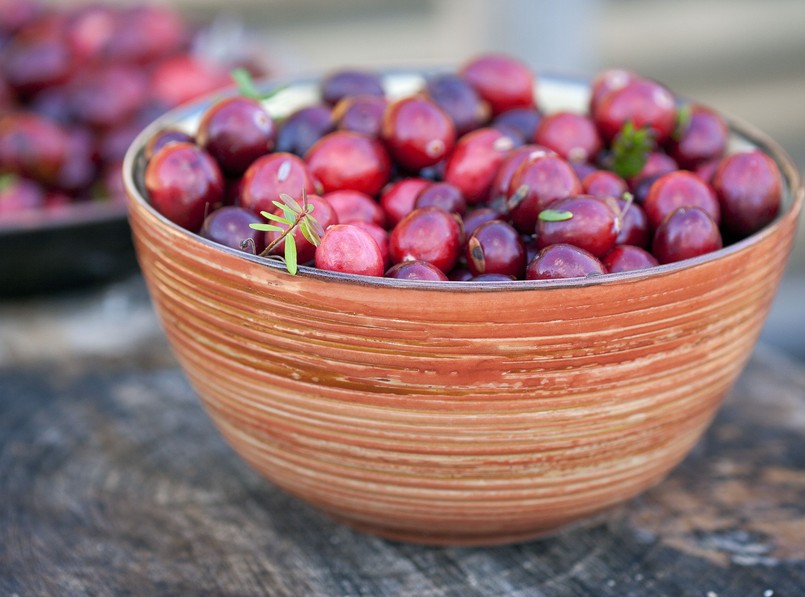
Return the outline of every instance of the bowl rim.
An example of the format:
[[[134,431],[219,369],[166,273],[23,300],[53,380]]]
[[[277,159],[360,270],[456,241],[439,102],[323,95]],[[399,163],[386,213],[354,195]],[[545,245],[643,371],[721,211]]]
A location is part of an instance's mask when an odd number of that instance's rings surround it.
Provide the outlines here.
[[[142,183],[145,166],[143,151],[149,139],[159,130],[200,116],[214,101],[236,94],[232,88],[204,96],[164,113],[141,131],[130,146],[123,160],[123,178],[130,218],[135,204],[143,208],[151,218],[189,241],[198,243],[214,251],[220,251],[288,275],[290,280],[314,279],[326,282],[351,284],[371,288],[397,288],[404,290],[483,292],[503,292],[578,288],[667,276],[719,260],[747,250],[775,233],[787,219],[793,218],[796,227],[805,197],[802,176],[794,161],[781,145],[759,129],[745,121],[722,114],[726,121],[732,138],[741,140],[766,153],[775,163],[780,171],[784,184],[782,206],[774,220],[755,233],[713,252],[676,262],[639,270],[565,279],[494,281],[490,282],[409,280],[366,276],[321,270],[311,266],[300,265],[296,275],[289,274],[280,260],[261,257],[221,245],[183,228],[160,214],[146,198]],[[264,79],[256,83],[257,89],[267,93],[317,83],[323,77],[316,75]],[[537,75],[537,97],[542,83],[588,88],[592,78],[544,71]],[[455,69],[438,68],[402,68],[378,70],[385,84],[401,76],[414,76],[422,79],[435,74],[455,72]],[[681,101],[696,101],[677,96]]]

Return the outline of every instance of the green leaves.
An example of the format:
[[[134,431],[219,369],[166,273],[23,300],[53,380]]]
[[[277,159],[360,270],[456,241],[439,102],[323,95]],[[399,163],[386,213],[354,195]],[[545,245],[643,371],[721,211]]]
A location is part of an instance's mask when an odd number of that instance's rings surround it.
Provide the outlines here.
[[[240,67],[230,71],[230,75],[237,86],[239,94],[245,97],[259,101],[269,99],[284,89],[283,85],[268,92],[262,92],[258,89],[250,72],[244,68]]]
[[[690,125],[692,114],[691,104],[685,103],[680,106],[677,111],[675,128],[672,134],[672,138],[676,141],[680,141]]]
[[[654,147],[654,137],[651,130],[646,127],[636,128],[631,121],[627,121],[612,143],[612,170],[620,176],[627,179],[635,176],[641,171],[647,160],[650,153]]]
[[[550,209],[545,209],[540,212],[538,216],[540,220],[548,222],[555,222],[564,221],[572,219],[573,213],[569,211],[564,210]]]
[[[272,201],[282,215],[266,211],[261,211],[261,215],[272,223],[254,223],[249,225],[252,229],[279,234],[260,255],[265,256],[273,255],[273,251],[284,241],[283,258],[288,272],[294,275],[298,272],[298,252],[294,231],[298,228],[304,239],[314,246],[318,246],[324,233],[320,223],[311,215],[315,207],[307,202],[307,195],[303,189],[301,203],[288,194],[280,194],[280,201]]]

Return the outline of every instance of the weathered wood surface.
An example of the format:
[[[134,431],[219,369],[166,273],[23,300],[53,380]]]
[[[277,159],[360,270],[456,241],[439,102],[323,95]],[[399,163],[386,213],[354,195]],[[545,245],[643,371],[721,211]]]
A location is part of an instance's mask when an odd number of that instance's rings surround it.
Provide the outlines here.
[[[802,596],[805,572],[805,368],[768,349],[759,348],[708,433],[691,456],[662,484],[601,518],[548,539],[497,548],[434,548],[388,542],[352,531],[286,495],[248,469],[220,439],[159,337],[132,344],[129,359],[111,350],[105,358],[93,353],[42,359],[7,359],[0,367],[0,595],[191,595],[352,596],[595,595]]]

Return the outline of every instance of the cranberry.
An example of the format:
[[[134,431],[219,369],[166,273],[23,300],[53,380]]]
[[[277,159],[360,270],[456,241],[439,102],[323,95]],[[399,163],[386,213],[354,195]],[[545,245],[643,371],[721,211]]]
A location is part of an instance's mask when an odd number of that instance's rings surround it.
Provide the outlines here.
[[[480,127],[489,119],[490,110],[488,105],[465,79],[454,73],[444,73],[427,78],[425,90],[428,96],[448,114],[454,123],[456,134],[460,136]]]
[[[72,128],[67,131],[68,137],[68,149],[65,160],[56,176],[54,186],[65,193],[69,193],[75,196],[88,192],[97,175],[97,167],[93,155],[93,139],[91,133],[85,129],[79,128]],[[127,147],[136,135],[135,131],[126,131],[121,143]],[[113,159],[118,161],[122,161],[125,149],[121,147]],[[138,126],[137,131],[141,130]]]
[[[703,162],[721,157],[725,150],[729,134],[728,124],[722,116],[712,109],[699,105],[691,105],[690,110],[690,117],[684,129],[671,137],[667,144],[669,153],[682,168],[692,169]]]
[[[440,182],[431,184],[422,189],[416,198],[414,208],[429,207],[438,207],[452,213],[462,215],[466,212],[467,206],[463,194],[459,188],[447,182]]]
[[[333,108],[332,116],[338,129],[358,132],[371,137],[379,137],[382,119],[387,105],[386,97],[367,95],[343,97]]]
[[[415,260],[417,261],[405,261],[398,263],[393,266],[386,272],[385,277],[390,278],[399,279],[429,281],[447,281],[448,277],[437,267],[426,261]]]
[[[472,210],[463,217],[463,224],[464,234],[468,237],[473,234],[476,229],[487,222],[495,220],[503,220],[503,215],[492,208],[481,207]]]
[[[292,153],[303,157],[311,146],[319,139],[334,130],[335,126],[330,108],[322,105],[314,105],[301,108],[290,114],[279,126],[276,142],[276,151]]]
[[[521,61],[513,57],[501,54],[485,54],[472,59],[460,69],[459,74],[473,86],[482,98],[488,102],[494,116],[515,108],[535,108],[535,99],[536,81],[531,68]]]
[[[422,260],[430,262],[445,273],[451,270],[457,262],[461,245],[461,228],[456,217],[441,209],[432,207],[415,209],[396,225],[390,234],[389,245],[392,263],[410,260]]]
[[[640,78],[637,74],[630,70],[618,68],[603,70],[591,81],[590,98],[588,113],[593,115],[602,99],[612,91],[619,89]]]
[[[631,245],[619,245],[606,255],[602,262],[608,273],[616,273],[650,268],[659,265],[658,261],[653,255],[643,248]]]
[[[234,206],[224,206],[207,215],[199,232],[201,236],[222,245],[235,249],[257,254],[261,253],[265,247],[265,233],[250,228],[250,224],[264,222],[261,218],[249,210]]]
[[[476,282],[509,282],[516,279],[514,276],[512,276],[500,273],[484,273],[473,277],[472,280]]]
[[[365,231],[374,239],[380,249],[383,260],[384,266],[387,269],[391,262],[389,246],[389,232],[383,228],[371,222],[363,221],[353,221],[348,223]]]
[[[460,138],[447,162],[444,177],[446,182],[450,183],[460,189],[468,204],[476,204],[488,198],[497,170],[510,151],[514,146],[512,139],[502,132],[493,128],[482,128],[471,132]]]
[[[592,114],[594,120],[598,129],[606,141],[612,141],[628,121],[637,128],[648,127],[652,132],[657,143],[661,143],[671,136],[676,124],[676,110],[673,96],[669,90],[657,82],[645,79],[637,79],[605,95]]]
[[[355,69],[344,69],[330,74],[322,80],[320,92],[323,101],[332,106],[338,103],[342,98],[350,96],[367,95],[381,96],[385,94],[379,74],[372,72]]]
[[[703,210],[697,207],[680,207],[672,213],[660,224],[655,233],[652,248],[652,252],[658,261],[663,264],[679,261],[708,253],[722,248],[722,240],[718,227],[711,217]]]
[[[501,162],[490,186],[489,201],[493,203],[508,197],[511,180],[520,165],[541,155],[555,154],[551,150],[534,144],[520,146],[513,149],[507,154]]]
[[[37,0],[7,0],[0,4],[2,8],[0,11],[0,33],[9,34],[13,33],[36,21],[44,12],[44,6]]]
[[[615,206],[619,215],[619,232],[616,241],[616,245],[631,245],[643,248],[647,248],[651,239],[651,233],[652,229],[645,211],[640,205],[633,202],[627,204],[627,201],[621,198],[614,198]]]
[[[526,280],[541,280],[583,277],[606,274],[606,270],[600,260],[583,249],[569,244],[555,244],[544,248],[530,261],[526,269]]]
[[[114,35],[110,36],[104,50],[107,57],[115,61],[138,62],[152,62],[158,58],[177,53],[188,45],[189,31],[179,14],[172,8],[155,5],[142,5],[124,9],[119,18],[120,25],[116,30]]]
[[[556,200],[549,209],[568,214],[569,218],[556,221],[547,220],[540,216],[537,221],[535,228],[537,248],[542,249],[551,244],[565,243],[572,244],[585,250],[596,257],[600,258],[607,254],[614,246],[618,235],[618,226],[616,214],[606,201],[588,195],[578,195]]]
[[[121,12],[111,7],[99,4],[93,4],[80,7],[73,11],[68,17],[66,34],[71,48],[76,59],[80,61],[95,61],[102,60],[103,53],[117,31],[122,25],[119,18]]]
[[[390,178],[391,161],[383,145],[375,139],[350,131],[336,131],[319,139],[306,154],[305,159],[313,176],[321,182],[324,192],[328,192],[345,189],[357,190],[371,196],[377,195]]]
[[[339,224],[338,215],[326,199],[316,195],[306,195],[306,202],[313,207],[313,216],[325,232],[332,226]],[[292,232],[297,250],[297,261],[302,264],[312,261],[316,252],[317,247],[309,242],[302,233],[301,228],[297,226]],[[281,233],[276,231],[267,231],[265,235],[265,245],[269,246],[280,237]],[[283,238],[272,250],[272,254],[284,255],[285,242]],[[282,210],[276,206],[272,212],[276,215],[282,215]],[[287,230],[288,226],[284,224],[274,222],[280,229]],[[301,197],[298,193],[295,197],[301,203]]]
[[[218,101],[205,111],[199,123],[196,135],[197,143],[213,156],[227,175],[234,176],[240,175],[258,158],[274,149],[276,132],[273,120],[260,103],[250,98],[237,96]]]
[[[70,147],[70,139],[65,129],[57,124],[36,115],[23,112],[14,112],[0,118],[0,172],[15,172],[44,183],[55,183],[60,171],[67,160]]]
[[[45,202],[45,192],[42,186],[30,180],[13,175],[4,175],[0,180],[0,216],[4,216],[18,214],[36,210],[44,206]]]
[[[501,274],[515,278],[520,278],[524,276],[526,264],[526,252],[524,244],[516,230],[508,223],[498,220],[493,220],[480,225],[467,240],[465,251],[465,258],[469,271],[476,276],[483,274]]]
[[[543,118],[535,133],[534,140],[537,144],[547,147],[569,161],[580,162],[587,162],[597,155],[603,145],[594,122],[587,116],[565,111],[559,111]]]
[[[422,178],[404,178],[388,185],[382,192],[380,198],[380,204],[386,215],[386,220],[389,226],[393,227],[407,215],[414,210],[416,199],[419,193],[432,183],[430,181]]]
[[[510,215],[513,223],[518,230],[525,233],[533,233],[539,213],[548,207],[555,200],[573,195],[581,194],[581,184],[573,169],[567,161],[555,155],[540,155],[523,163],[512,176],[508,192]]]
[[[299,157],[288,153],[276,152],[257,159],[244,173],[241,192],[241,206],[251,210],[256,213],[263,211],[273,212],[275,208],[273,201],[279,200],[280,194],[287,194],[293,197],[299,197],[303,191],[308,194],[315,194],[317,190],[314,181],[306,164]]]
[[[613,197],[618,198],[622,197],[624,193],[628,191],[628,186],[625,180],[616,174],[606,170],[596,170],[582,179],[581,183],[583,188],[584,193],[602,198],[607,197]]]
[[[348,224],[338,224],[327,228],[315,253],[315,267],[319,269],[344,273],[379,277],[384,275],[385,267],[380,248],[369,233],[356,226]]]
[[[140,69],[130,66],[114,64],[93,69],[85,70],[71,81],[69,92],[70,105],[74,114],[82,121],[96,127],[108,127],[133,117],[148,97],[148,79]]]
[[[720,210],[718,201],[712,188],[691,172],[680,170],[663,175],[652,184],[643,206],[650,223],[655,229],[672,212],[681,207],[698,207],[707,212],[717,225],[720,220]]]
[[[201,96],[221,89],[231,84],[231,79],[227,70],[221,66],[189,54],[179,54],[165,59],[155,66],[151,74],[150,88],[152,97],[164,106],[171,107],[179,105]]]
[[[693,170],[696,175],[705,182],[712,185],[713,177],[721,162],[721,158],[709,159],[698,164]]]
[[[150,160],[157,151],[166,145],[175,142],[194,142],[193,137],[181,130],[174,128],[167,128],[157,132],[149,139],[144,148],[144,156],[146,160]]]
[[[761,151],[756,149],[733,154],[723,159],[713,177],[713,185],[721,206],[724,226],[728,232],[744,236],[751,234],[765,226],[774,219],[780,208],[783,184],[779,170],[773,160]]]
[[[437,163],[451,152],[455,143],[455,128],[448,114],[431,100],[417,96],[413,96],[400,99],[390,104],[387,108],[382,121],[381,136],[393,157],[402,168],[411,171],[417,171],[423,168]]]
[[[370,196],[362,192],[349,189],[345,189],[328,193],[323,196],[337,213],[339,223],[369,222],[381,227],[385,225],[386,216],[381,206]]]
[[[206,215],[217,207],[223,199],[224,191],[224,182],[222,174],[216,162],[210,155],[194,144],[180,142],[168,145],[159,150],[148,163],[145,170],[145,186],[154,207],[165,217],[188,230],[197,231],[201,226]]]
[[[456,267],[447,274],[447,278],[451,281],[468,281],[473,280],[474,276],[472,274],[468,269],[461,267]]]
[[[51,36],[19,37],[14,39],[3,48],[3,72],[6,83],[19,95],[29,97],[45,89],[65,83],[74,72],[76,63],[68,44],[62,35]]]
[[[542,119],[542,114],[534,107],[524,107],[522,108],[514,108],[498,114],[492,121],[491,126],[504,132],[509,136],[517,136],[524,143],[530,143],[534,138],[538,127]]]

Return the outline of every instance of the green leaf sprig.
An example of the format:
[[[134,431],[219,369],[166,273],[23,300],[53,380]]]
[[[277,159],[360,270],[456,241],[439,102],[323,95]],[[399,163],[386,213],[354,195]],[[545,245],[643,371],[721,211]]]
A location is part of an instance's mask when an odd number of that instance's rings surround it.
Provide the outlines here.
[[[271,256],[276,248],[284,241],[284,261],[288,272],[294,276],[298,270],[298,265],[296,239],[293,232],[298,228],[305,239],[315,246],[319,245],[324,232],[320,224],[312,214],[314,206],[308,202],[306,193],[302,191],[302,204],[288,194],[280,194],[281,201],[271,202],[281,211],[282,215],[261,210],[261,216],[274,223],[253,223],[249,226],[255,230],[278,233],[277,237],[272,241],[260,255],[264,257]]]
[[[549,209],[544,209],[538,214],[538,218],[543,221],[550,222],[555,222],[566,221],[572,219],[573,213],[567,210]]]
[[[255,84],[251,73],[246,69],[241,66],[230,71],[230,75],[237,87],[239,95],[259,101],[269,99],[284,89],[286,86],[280,86],[266,92],[261,92]]]
[[[684,103],[677,108],[675,128],[672,134],[672,138],[676,141],[680,141],[688,129],[690,125],[692,117],[692,109],[690,103]]]
[[[655,144],[654,136],[650,128],[646,127],[637,128],[630,119],[624,125],[615,138],[612,144],[612,164],[611,169],[620,176],[627,179],[636,176],[643,168]]]

